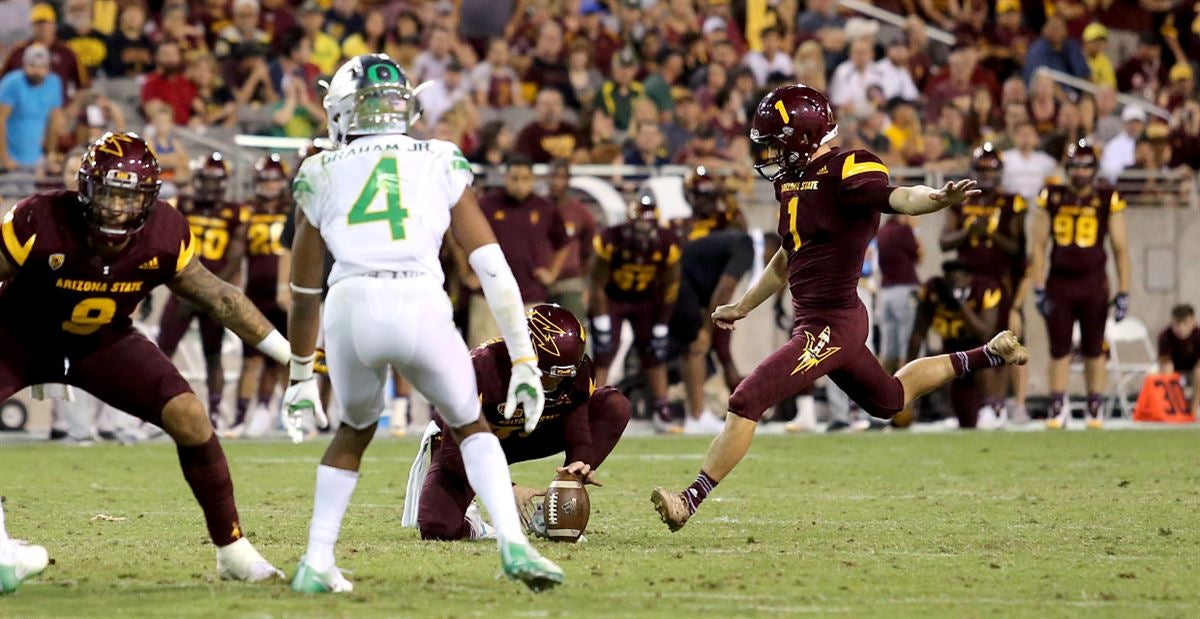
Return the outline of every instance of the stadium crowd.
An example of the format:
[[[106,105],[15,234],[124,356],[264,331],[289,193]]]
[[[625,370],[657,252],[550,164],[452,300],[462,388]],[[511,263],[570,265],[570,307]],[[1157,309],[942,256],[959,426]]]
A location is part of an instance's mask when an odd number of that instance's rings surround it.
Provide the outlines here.
[[[566,190],[570,164],[686,165],[689,202],[715,191],[709,210],[674,228],[680,247],[663,246],[661,270],[672,273],[680,260],[675,279],[661,281],[662,301],[681,306],[636,324],[641,364],[678,359],[682,375],[703,372],[711,348],[731,389],[741,379],[729,353],[728,335],[685,326],[732,294],[731,286],[750,268],[752,244],[737,213],[754,157],[747,122],[761,95],[779,84],[802,82],[828,93],[836,111],[843,148],[869,148],[889,166],[955,174],[967,170],[974,148],[989,142],[1004,159],[1002,187],[1031,203],[1081,138],[1098,150],[1100,175],[1111,181],[1126,171],[1200,170],[1200,113],[1194,73],[1200,58],[1200,5],[1167,1],[880,0],[873,5],[902,16],[899,26],[862,17],[830,0],[379,0],[67,0],[48,3],[0,2],[0,37],[6,73],[0,81],[0,174],[32,175],[43,188],[71,178],[81,148],[107,129],[137,131],[147,137],[179,193],[187,194],[203,152],[189,152],[177,130],[224,135],[241,133],[312,139],[326,132],[321,85],[345,58],[369,52],[389,53],[421,87],[418,97],[425,114],[419,133],[455,142],[471,162],[504,169],[502,181],[482,200],[528,303],[557,302],[585,317],[597,301],[618,269],[598,223]],[[463,323],[472,346],[496,334],[464,256],[451,254]],[[552,163],[547,196],[535,192],[531,164]],[[884,332],[890,366],[900,362],[908,337]],[[911,295],[916,282],[891,280],[885,271],[882,286],[898,299]],[[664,386],[651,384],[652,408],[667,419]],[[690,260],[722,260],[723,268],[688,270]],[[1066,86],[1056,74],[1083,80],[1087,87]],[[699,395],[689,394],[689,411],[699,416]],[[714,235],[713,247],[696,244]],[[670,324],[670,342],[659,334]]]

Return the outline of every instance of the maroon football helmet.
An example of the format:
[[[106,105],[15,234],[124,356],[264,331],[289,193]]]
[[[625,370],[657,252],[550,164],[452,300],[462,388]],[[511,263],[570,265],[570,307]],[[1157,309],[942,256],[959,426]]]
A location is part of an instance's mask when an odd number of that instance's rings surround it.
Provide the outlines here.
[[[201,161],[193,177],[193,187],[195,202],[205,204],[214,204],[221,201],[225,198],[227,183],[229,175],[228,165],[220,152],[214,152]]]
[[[716,174],[705,166],[700,165],[692,169],[684,181],[685,196],[692,209],[694,216],[702,218],[711,215],[719,210],[719,202],[724,192],[724,179]]]
[[[1065,167],[1069,177],[1071,185],[1077,189],[1082,189],[1090,186],[1094,183],[1099,160],[1095,149],[1085,140],[1079,140],[1078,142],[1070,145],[1067,150]]]
[[[974,150],[971,164],[972,170],[981,189],[991,191],[999,188],[1003,165],[1002,159],[991,142],[986,142]]]
[[[94,239],[107,245],[120,245],[141,229],[151,214],[161,187],[161,168],[153,152],[144,140],[134,133],[106,132],[88,147],[83,156],[78,174],[78,194],[85,220]]]
[[[283,196],[290,173],[287,165],[278,154],[273,153],[262,158],[255,163],[254,172],[254,188],[255,196],[262,200],[276,200]]]
[[[586,335],[583,326],[575,315],[568,310],[553,304],[538,304],[527,312],[528,326],[538,360],[538,365],[544,376],[550,378],[572,378],[576,376],[585,352]]]
[[[624,227],[628,242],[632,243],[636,249],[643,251],[647,250],[657,241],[659,225],[659,213],[657,200],[651,192],[645,191],[630,203],[628,213],[629,224]]]
[[[750,138],[752,142],[766,149],[766,153],[754,167],[758,173],[769,180],[774,181],[790,173],[797,174],[802,171],[818,148],[832,140],[837,134],[837,126],[833,110],[826,96],[816,89],[803,85],[789,85],[775,88],[758,103],[751,122]]]

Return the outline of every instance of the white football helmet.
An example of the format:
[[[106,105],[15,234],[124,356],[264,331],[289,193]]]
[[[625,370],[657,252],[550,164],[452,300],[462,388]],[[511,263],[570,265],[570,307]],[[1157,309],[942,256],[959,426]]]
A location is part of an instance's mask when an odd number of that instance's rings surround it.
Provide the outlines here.
[[[327,114],[329,137],[336,147],[345,146],[354,136],[383,134],[406,134],[419,117],[421,112],[416,93],[404,72],[397,63],[384,53],[357,55],[341,65],[328,85],[323,104]]]

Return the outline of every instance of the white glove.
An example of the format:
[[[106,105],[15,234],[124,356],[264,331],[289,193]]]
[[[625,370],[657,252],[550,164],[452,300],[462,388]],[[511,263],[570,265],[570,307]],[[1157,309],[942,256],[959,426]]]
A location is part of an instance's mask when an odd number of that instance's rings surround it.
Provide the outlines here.
[[[515,364],[512,369],[507,398],[504,410],[505,419],[510,419],[519,405],[523,408],[525,419],[525,432],[530,433],[534,430],[542,414],[545,400],[544,390],[540,380],[541,372],[533,361]]]
[[[303,412],[310,409],[318,425],[323,428],[329,425],[328,419],[323,409],[317,384],[315,379],[311,378],[290,385],[285,391],[281,413],[282,424],[293,443],[300,443],[304,440],[303,417]]]

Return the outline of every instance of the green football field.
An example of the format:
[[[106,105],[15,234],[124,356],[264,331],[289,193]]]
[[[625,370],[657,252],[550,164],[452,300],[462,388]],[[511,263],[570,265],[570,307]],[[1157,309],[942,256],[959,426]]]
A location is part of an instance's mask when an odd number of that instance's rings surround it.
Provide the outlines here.
[[[76,448],[26,444],[0,446],[0,461],[10,534],[46,545],[55,564],[13,596],[0,599],[0,616],[183,616],[644,617],[825,615],[874,616],[1199,616],[1200,606],[1200,434],[1194,431],[1109,431],[1090,432],[759,437],[746,461],[719,487],[684,531],[669,534],[647,500],[655,483],[682,486],[694,477],[707,438],[631,438],[622,444],[602,469],[606,487],[592,491],[592,518],[586,545],[539,545],[568,572],[566,586],[538,596],[500,577],[493,543],[426,543],[399,524],[405,479],[416,441],[374,444],[347,518],[337,555],[357,590],[340,598],[296,596],[283,584],[249,585],[215,580],[215,557],[170,445]],[[244,529],[261,552],[290,574],[305,545],[315,463],[323,444],[227,443]],[[553,477],[553,462],[548,460],[514,467],[517,482],[543,485]]]

